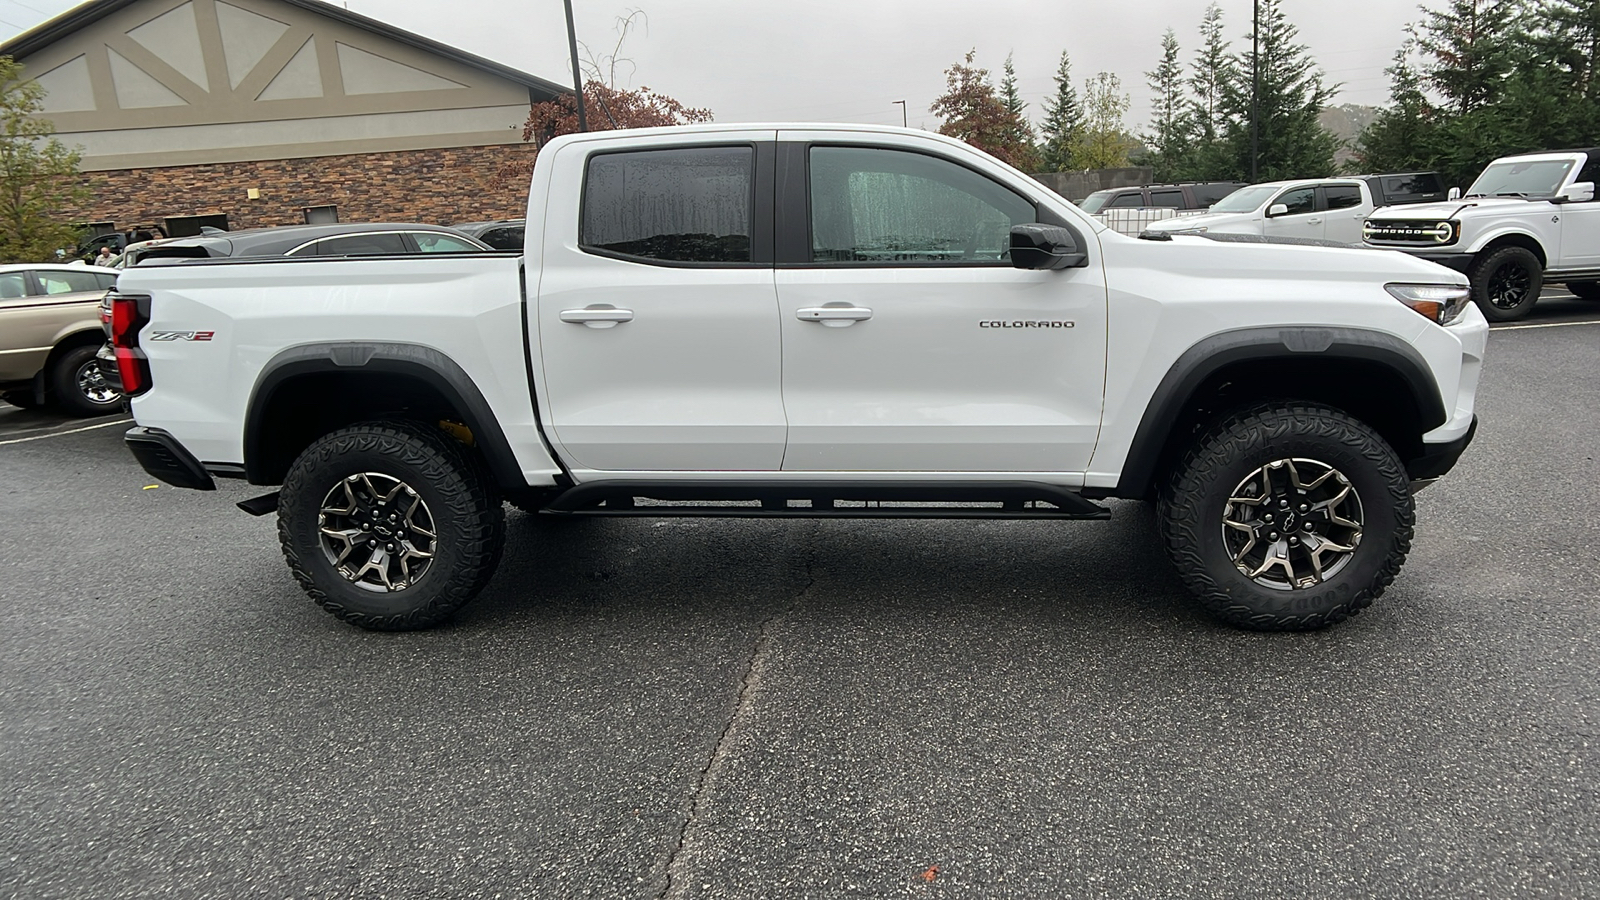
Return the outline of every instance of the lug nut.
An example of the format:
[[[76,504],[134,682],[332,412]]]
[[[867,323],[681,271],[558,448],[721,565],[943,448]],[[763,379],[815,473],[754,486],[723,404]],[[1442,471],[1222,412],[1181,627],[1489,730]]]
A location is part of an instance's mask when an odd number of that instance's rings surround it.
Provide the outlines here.
[[[1274,516],[1270,513],[1268,513],[1263,516],[1263,521],[1270,523],[1274,521]]]
[[[1308,532],[1313,532],[1315,529],[1315,523],[1311,522],[1306,522],[1304,525],[1304,530]]]
[[[395,549],[395,545],[391,544],[386,545],[386,550],[389,552],[393,552]]]
[[[1299,512],[1307,512],[1309,509],[1309,505],[1305,503],[1301,503],[1299,506]]]
[[[1294,537],[1290,536],[1288,543],[1291,545],[1298,545],[1299,541],[1298,537]]]
[[[1290,504],[1288,500],[1284,499],[1279,501],[1280,508],[1288,508]]]
[[[1269,540],[1274,541],[1278,540],[1279,536],[1278,532],[1269,532]]]

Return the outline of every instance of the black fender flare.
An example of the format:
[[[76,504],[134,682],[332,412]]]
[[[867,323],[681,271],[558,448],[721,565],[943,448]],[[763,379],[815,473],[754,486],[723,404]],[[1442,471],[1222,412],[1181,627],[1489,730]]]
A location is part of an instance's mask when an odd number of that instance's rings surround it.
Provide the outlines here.
[[[287,381],[302,374],[352,371],[412,376],[434,388],[460,412],[497,483],[504,489],[521,489],[527,486],[519,464],[490,406],[467,372],[447,355],[435,349],[415,344],[376,342],[329,342],[299,345],[279,352],[264,366],[255,383],[248,403],[243,435],[246,479],[252,484],[271,484],[261,462],[266,412],[276,391]]]
[[[1232,330],[1210,336],[1191,346],[1174,362],[1154,392],[1140,422],[1113,495],[1126,498],[1146,497],[1172,430],[1195,391],[1221,368],[1239,362],[1278,358],[1301,359],[1311,356],[1321,359],[1342,359],[1376,364],[1395,374],[1405,384],[1421,418],[1421,434],[1447,422],[1448,418],[1433,372],[1416,348],[1398,338],[1382,332],[1350,327],[1266,327]]]

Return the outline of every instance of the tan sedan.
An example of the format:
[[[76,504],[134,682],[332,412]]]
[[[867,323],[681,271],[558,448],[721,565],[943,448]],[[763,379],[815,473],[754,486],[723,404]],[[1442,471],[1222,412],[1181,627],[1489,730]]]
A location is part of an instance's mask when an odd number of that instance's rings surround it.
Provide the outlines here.
[[[31,407],[47,402],[72,415],[91,416],[115,411],[122,396],[105,382],[94,357],[105,340],[99,317],[99,301],[115,283],[115,271],[83,265],[19,264],[0,266],[0,398],[16,406]]]

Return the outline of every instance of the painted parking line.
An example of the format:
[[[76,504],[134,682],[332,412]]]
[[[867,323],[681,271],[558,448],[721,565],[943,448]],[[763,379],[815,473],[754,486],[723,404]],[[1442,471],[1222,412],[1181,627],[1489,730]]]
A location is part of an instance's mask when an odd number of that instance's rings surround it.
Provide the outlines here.
[[[7,440],[0,440],[0,446],[24,443],[80,433],[114,426],[128,424],[133,422],[133,418],[127,418],[114,421],[87,426],[69,430]]]
[[[1579,321],[1531,324],[1491,326],[1491,331],[1550,328],[1589,325],[1600,325],[1600,320],[1585,320]]]

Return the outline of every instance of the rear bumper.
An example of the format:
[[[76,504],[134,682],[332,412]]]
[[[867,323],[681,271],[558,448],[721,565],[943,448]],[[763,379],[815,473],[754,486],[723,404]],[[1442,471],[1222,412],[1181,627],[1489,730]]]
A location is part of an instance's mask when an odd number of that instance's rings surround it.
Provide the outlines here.
[[[1466,449],[1474,437],[1478,421],[1475,414],[1465,434],[1454,440],[1441,443],[1427,443],[1423,445],[1423,454],[1407,462],[1407,474],[1415,481],[1435,479],[1449,472]]]
[[[172,486],[208,491],[215,490],[215,482],[200,462],[169,433],[158,428],[134,427],[125,434],[125,441],[130,451],[148,474]]]
[[[97,352],[96,357],[99,372],[107,385],[119,393],[123,393],[123,387],[120,370],[117,364],[113,348],[108,342]]]

